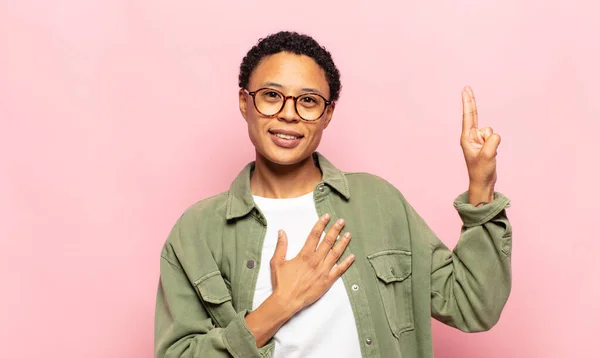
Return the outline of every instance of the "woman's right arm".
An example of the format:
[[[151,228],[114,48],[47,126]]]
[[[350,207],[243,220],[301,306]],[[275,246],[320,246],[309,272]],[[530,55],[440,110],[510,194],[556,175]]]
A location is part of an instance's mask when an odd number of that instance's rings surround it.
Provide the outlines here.
[[[225,358],[234,357],[250,357],[263,358],[268,350],[272,349],[273,345],[267,345],[260,349],[256,348],[256,342],[245,321],[247,311],[241,311],[225,328],[215,328],[210,316],[200,301],[193,286],[178,263],[163,256],[160,265],[160,277],[157,295],[155,315],[155,358],[180,358],[221,357]]]

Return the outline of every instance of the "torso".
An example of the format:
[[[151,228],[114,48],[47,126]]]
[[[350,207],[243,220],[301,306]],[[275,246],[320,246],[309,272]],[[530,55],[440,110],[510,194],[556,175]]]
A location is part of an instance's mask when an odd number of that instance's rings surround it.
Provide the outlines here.
[[[274,357],[284,357],[288,358],[301,357],[361,357],[359,340],[351,305],[341,277],[333,285],[318,301],[297,314],[283,326],[279,330],[274,337],[275,344]],[[317,213],[313,199],[313,192],[300,197],[288,199],[271,199],[254,196],[255,201],[265,217],[267,222],[267,228],[261,255],[261,262],[268,263],[273,255],[277,241],[277,233],[279,229],[284,230],[288,237],[288,248],[286,258],[291,259],[297,255],[303,246],[310,231],[318,219]],[[253,309],[257,308],[272,292],[270,268],[269,264],[262,264],[259,271],[253,302]]]

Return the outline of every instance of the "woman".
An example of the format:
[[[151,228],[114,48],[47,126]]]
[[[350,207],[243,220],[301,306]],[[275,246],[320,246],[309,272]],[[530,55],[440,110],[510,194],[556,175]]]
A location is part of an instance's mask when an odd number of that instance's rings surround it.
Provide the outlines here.
[[[331,122],[341,87],[338,71],[329,53],[311,37],[283,31],[260,40],[241,62],[239,102],[257,157],[240,172],[228,191],[203,200],[190,207],[177,222],[163,248],[156,311],[155,357],[433,357],[430,316],[468,333],[490,329],[497,322],[510,293],[510,260],[512,231],[505,210],[510,200],[493,190],[496,180],[496,151],[501,138],[489,128],[479,129],[474,97],[470,87],[463,91],[463,124],[461,142],[470,178],[469,190],[456,199],[455,206],[464,223],[458,245],[452,252],[442,243],[396,188],[372,174],[342,172],[317,151],[323,132]]]

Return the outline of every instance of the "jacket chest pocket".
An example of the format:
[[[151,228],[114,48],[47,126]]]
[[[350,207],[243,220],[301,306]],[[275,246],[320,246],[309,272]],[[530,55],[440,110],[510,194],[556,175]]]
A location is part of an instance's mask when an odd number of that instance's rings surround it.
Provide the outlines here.
[[[414,317],[412,303],[412,259],[411,252],[398,250],[385,250],[368,255],[367,258],[373,268],[378,279],[377,284],[381,298],[390,328],[394,336],[398,338],[404,332],[409,331],[414,329]]]
[[[224,280],[219,271],[215,271],[205,275],[201,278],[195,281],[194,284],[204,306],[216,326],[224,328],[229,324],[236,314],[232,304],[232,298]]]

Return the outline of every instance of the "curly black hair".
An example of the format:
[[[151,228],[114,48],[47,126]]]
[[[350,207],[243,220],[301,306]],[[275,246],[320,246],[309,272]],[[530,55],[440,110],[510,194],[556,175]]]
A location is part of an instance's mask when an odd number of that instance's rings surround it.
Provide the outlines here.
[[[330,90],[330,101],[334,102],[338,100],[341,89],[340,73],[333,61],[331,54],[313,38],[307,35],[288,31],[280,31],[265,38],[261,38],[255,46],[251,48],[243,59],[240,66],[239,81],[239,85],[242,89],[247,87],[251,73],[264,57],[282,52],[288,52],[300,55],[305,55],[312,58],[324,71]]]

